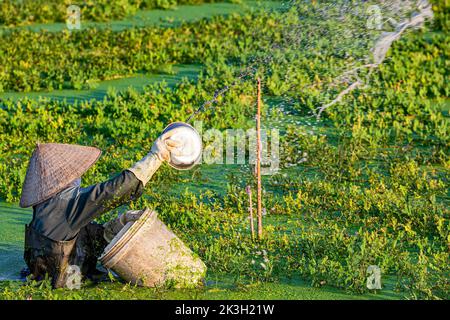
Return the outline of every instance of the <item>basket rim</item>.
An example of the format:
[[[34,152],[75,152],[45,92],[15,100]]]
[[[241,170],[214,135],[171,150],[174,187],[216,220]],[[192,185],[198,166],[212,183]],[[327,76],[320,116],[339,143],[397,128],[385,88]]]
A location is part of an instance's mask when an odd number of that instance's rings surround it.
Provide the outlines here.
[[[134,238],[137,233],[146,222],[150,219],[152,225],[156,219],[157,213],[147,208],[146,208],[141,217],[137,221],[133,222],[127,222],[132,224],[122,235],[120,231],[114,238],[111,242],[113,244],[114,239],[119,236],[119,238],[110,248],[106,247],[103,253],[99,259],[102,264],[106,269],[111,269],[116,263],[109,265],[109,262],[114,258],[117,262],[122,257],[125,252],[121,252],[125,245],[129,243]]]

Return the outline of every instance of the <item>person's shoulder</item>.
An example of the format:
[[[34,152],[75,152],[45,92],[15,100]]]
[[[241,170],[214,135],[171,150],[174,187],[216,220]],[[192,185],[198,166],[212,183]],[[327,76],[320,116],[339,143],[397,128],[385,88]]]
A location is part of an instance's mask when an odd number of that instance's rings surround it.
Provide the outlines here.
[[[77,195],[81,190],[82,188],[78,186],[71,186],[62,190],[51,199],[55,202],[62,201],[69,201],[77,196]]]

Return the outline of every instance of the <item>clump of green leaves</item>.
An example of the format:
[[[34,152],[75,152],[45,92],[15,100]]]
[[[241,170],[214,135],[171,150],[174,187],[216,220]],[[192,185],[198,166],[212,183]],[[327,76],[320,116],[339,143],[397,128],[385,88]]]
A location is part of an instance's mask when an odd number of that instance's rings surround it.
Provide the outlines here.
[[[67,8],[71,5],[75,4],[79,6],[83,20],[90,21],[108,21],[116,19],[121,19],[134,14],[139,10],[164,9],[174,9],[177,5],[190,4],[197,4],[213,2],[215,0],[94,0],[84,1],[80,3],[73,3],[73,1],[67,0],[62,1],[58,0],[25,0],[21,1],[5,0],[0,3],[0,25],[13,26],[21,26],[36,23],[65,22],[67,15]]]

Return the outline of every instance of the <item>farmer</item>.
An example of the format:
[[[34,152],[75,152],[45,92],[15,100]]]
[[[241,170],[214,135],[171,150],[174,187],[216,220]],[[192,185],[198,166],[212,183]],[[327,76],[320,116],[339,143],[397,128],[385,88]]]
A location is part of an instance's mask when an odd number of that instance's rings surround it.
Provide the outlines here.
[[[105,227],[92,221],[106,212],[141,196],[144,187],[163,161],[169,161],[171,156],[177,154],[176,149],[181,143],[169,138],[177,131],[173,130],[163,134],[156,140],[148,154],[133,166],[107,181],[84,188],[80,187],[81,177],[99,158],[101,152],[98,148],[75,145],[50,143],[46,144],[38,144],[31,157],[24,182],[20,202],[21,207],[33,207],[33,217],[31,223],[26,226],[24,257],[33,279],[41,280],[47,275],[51,278],[53,288],[66,287],[69,271],[73,271],[74,265],[84,277],[94,278],[102,273],[96,269],[97,259],[113,236],[110,231],[116,229],[117,224],[123,225],[127,217],[123,217],[110,223]]]

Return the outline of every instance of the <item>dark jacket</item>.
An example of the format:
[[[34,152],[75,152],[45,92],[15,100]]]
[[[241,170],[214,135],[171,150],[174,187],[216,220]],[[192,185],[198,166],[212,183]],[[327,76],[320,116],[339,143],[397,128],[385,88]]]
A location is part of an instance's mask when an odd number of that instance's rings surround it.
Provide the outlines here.
[[[33,218],[31,222],[26,228],[24,258],[34,278],[39,279],[44,278],[46,273],[52,280],[53,287],[64,287],[67,276],[66,270],[69,265],[79,266],[83,275],[87,275],[95,270],[97,259],[102,252],[107,243],[103,238],[103,230],[102,226],[91,222],[96,218],[106,212],[141,196],[143,189],[143,185],[131,171],[125,171],[108,181],[84,188],[78,187],[70,187],[63,190],[51,198],[33,207]]]

